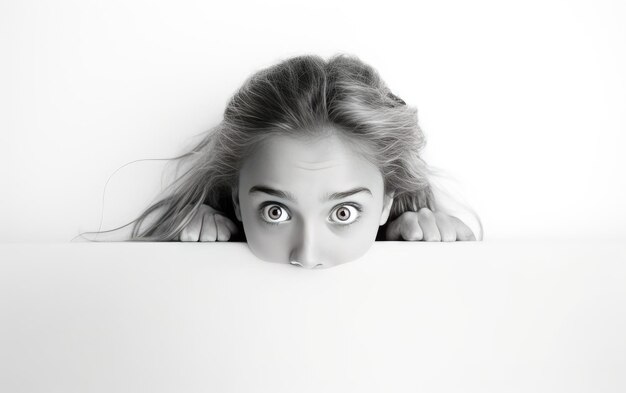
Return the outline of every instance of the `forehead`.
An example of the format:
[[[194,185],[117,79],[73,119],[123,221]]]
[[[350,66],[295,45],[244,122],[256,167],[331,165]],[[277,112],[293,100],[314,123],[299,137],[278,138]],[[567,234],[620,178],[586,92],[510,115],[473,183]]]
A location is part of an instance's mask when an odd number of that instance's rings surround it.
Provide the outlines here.
[[[259,146],[252,155],[245,160],[240,175],[240,183],[247,185],[255,185],[259,183],[293,189],[300,188],[304,191],[310,191],[313,187],[327,191],[339,191],[351,186],[369,186],[375,188],[382,185],[382,177],[378,169],[364,157],[362,152],[348,141],[334,134],[312,138],[281,136],[272,136]]]

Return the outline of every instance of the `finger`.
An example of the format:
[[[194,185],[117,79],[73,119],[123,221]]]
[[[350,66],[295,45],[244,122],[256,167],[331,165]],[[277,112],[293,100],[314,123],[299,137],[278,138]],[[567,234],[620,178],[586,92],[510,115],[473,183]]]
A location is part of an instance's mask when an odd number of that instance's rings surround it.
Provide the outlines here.
[[[418,216],[417,212],[410,211],[402,214],[402,220],[400,224],[400,231],[402,239],[408,241],[419,241],[423,239],[423,233],[422,229],[419,224]]]
[[[185,227],[181,233],[180,238],[181,241],[196,242],[199,240],[200,233],[202,222],[202,217],[200,214],[196,214],[192,219],[190,223]]]
[[[238,233],[239,229],[237,225],[231,220],[227,217],[221,214],[219,214],[222,218],[225,224],[231,233],[231,234],[235,234]]]
[[[413,241],[422,239],[422,231],[418,223],[418,219],[417,212],[408,211],[401,214],[399,217],[389,224],[386,235],[386,240],[402,240]]]
[[[445,242],[452,242],[457,240],[457,236],[455,226],[450,218],[451,216],[441,212],[434,212],[437,227],[440,233],[441,240]]]
[[[453,216],[449,217],[453,224],[455,228],[456,236],[456,240],[461,241],[474,241],[476,240],[475,236],[470,228],[458,218]]]
[[[423,241],[441,241],[441,235],[438,229],[436,224],[436,220],[433,212],[429,208],[423,207],[418,212],[418,218],[419,224],[423,232]]]
[[[223,216],[218,214],[214,214],[213,216],[214,218],[217,230],[217,241],[228,241],[231,235],[230,230],[227,225],[225,220],[227,220],[227,218]]]
[[[413,241],[422,239],[422,231],[418,223],[417,212],[409,211],[403,213],[388,225],[385,237],[386,240],[404,240]]]
[[[216,224],[214,219],[214,215],[210,213],[206,213],[202,215],[204,218],[202,226],[202,231],[200,237],[200,241],[205,242],[212,242],[216,241]]]
[[[401,224],[402,220],[399,218],[403,215],[401,215],[387,225],[385,236],[385,240],[393,241],[400,240],[401,240]],[[405,213],[402,214],[406,214],[406,211]]]

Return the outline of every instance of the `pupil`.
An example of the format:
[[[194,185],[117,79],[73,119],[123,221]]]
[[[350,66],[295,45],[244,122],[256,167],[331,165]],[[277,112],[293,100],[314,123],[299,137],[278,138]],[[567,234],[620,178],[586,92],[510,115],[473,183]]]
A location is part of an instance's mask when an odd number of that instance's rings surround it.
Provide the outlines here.
[[[341,208],[338,213],[341,220],[342,219],[347,219],[349,215],[349,211],[345,208]]]
[[[275,207],[270,210],[270,216],[273,218],[279,218],[280,216],[280,211],[279,213],[278,208]]]

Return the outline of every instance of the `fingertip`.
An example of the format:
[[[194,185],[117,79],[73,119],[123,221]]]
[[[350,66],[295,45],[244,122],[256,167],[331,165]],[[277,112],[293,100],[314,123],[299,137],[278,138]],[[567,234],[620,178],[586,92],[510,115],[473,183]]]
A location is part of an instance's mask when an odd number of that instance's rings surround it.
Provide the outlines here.
[[[218,214],[213,215],[216,227],[216,241],[227,241],[230,235],[229,229],[228,227],[227,218],[223,216]]]
[[[231,220],[228,218],[224,216],[221,217],[223,217],[222,219],[232,234],[234,234],[238,233],[239,229],[237,225]]]
[[[406,241],[421,241],[423,236],[422,235],[422,234],[416,231],[410,231],[412,232],[404,233],[402,234],[402,238]]]
[[[216,223],[213,214],[209,213],[204,213],[203,221],[200,236],[200,241],[205,242],[212,242],[216,241]]]

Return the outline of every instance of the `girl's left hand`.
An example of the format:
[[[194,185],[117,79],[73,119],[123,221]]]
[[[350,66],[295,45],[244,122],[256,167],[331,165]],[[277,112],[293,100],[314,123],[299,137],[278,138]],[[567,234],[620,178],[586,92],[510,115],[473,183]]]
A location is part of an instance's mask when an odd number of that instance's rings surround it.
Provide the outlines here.
[[[475,241],[476,239],[470,228],[458,218],[441,212],[433,212],[429,209],[424,207],[417,212],[409,211],[405,212],[389,224],[386,230],[386,240],[431,241],[444,241],[448,242],[460,240],[463,241]]]

